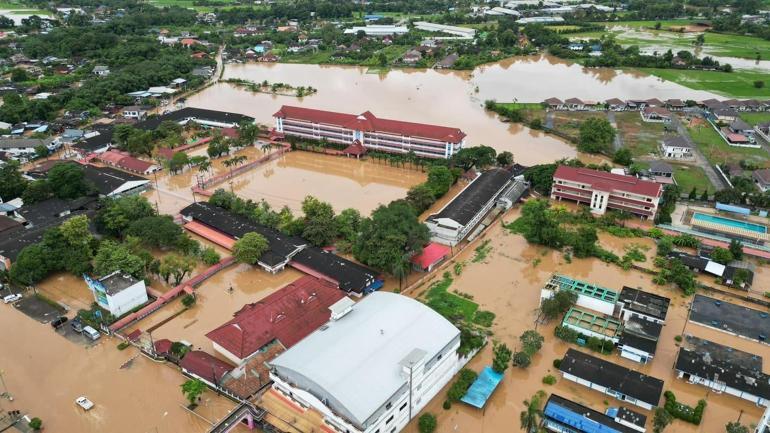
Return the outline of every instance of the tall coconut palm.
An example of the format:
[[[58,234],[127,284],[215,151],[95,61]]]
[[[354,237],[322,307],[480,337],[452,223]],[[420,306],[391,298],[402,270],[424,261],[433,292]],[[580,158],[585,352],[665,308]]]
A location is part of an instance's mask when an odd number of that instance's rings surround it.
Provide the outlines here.
[[[542,416],[542,410],[540,409],[542,400],[547,395],[541,390],[540,390],[528,400],[524,400],[525,409],[520,414],[521,429],[527,433],[536,433],[538,430],[539,423]]]

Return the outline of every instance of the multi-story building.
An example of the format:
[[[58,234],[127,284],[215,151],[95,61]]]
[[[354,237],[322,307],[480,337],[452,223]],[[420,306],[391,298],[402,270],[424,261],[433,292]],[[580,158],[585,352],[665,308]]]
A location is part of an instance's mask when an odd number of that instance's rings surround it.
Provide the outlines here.
[[[602,171],[564,166],[559,166],[553,176],[553,184],[551,194],[551,199],[570,200],[589,205],[592,212],[599,214],[604,214],[608,208],[632,213],[645,218],[653,217],[656,213],[663,188],[660,184],[639,179],[633,176],[615,174]]]
[[[394,153],[407,153],[412,151],[419,156],[431,158],[449,158],[464,146],[466,133],[457,128],[378,118],[368,111],[358,115],[304,108],[284,105],[279,111],[274,114],[275,126],[274,134],[295,137],[302,139],[318,141],[325,140],[331,143],[348,145],[357,144],[363,145],[366,149]]]

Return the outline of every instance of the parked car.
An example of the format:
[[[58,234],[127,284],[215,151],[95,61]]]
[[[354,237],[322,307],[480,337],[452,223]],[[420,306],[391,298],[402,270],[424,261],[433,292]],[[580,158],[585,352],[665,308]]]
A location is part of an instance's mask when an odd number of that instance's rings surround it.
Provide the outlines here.
[[[90,338],[93,342],[94,341],[98,340],[101,336],[101,335],[97,330],[90,326],[84,326],[82,330],[83,334]]]
[[[75,401],[77,405],[78,405],[82,408],[87,411],[93,408],[94,404],[89,399],[84,396],[80,396]]]
[[[57,329],[64,325],[68,320],[69,319],[65,316],[61,316],[56,319],[51,322],[50,321],[51,326],[55,329]]]
[[[8,295],[3,298],[3,302],[7,304],[15,302],[23,298],[21,294],[10,294],[12,295]]]
[[[70,325],[73,330],[78,333],[81,333],[83,330],[83,325],[79,318],[75,318],[71,323]]]

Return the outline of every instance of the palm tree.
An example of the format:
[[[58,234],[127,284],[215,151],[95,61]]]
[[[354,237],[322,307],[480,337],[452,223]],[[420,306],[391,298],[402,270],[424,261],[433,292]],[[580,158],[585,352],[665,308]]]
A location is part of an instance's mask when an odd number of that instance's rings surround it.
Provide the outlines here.
[[[540,390],[528,400],[524,400],[525,409],[520,413],[521,429],[528,433],[537,433],[539,422],[542,417],[542,411],[540,408],[542,399],[545,398],[546,393]]]
[[[207,173],[211,170],[212,166],[211,160],[207,159],[206,160],[200,163],[198,167],[198,172],[201,173]]]
[[[271,153],[272,149],[272,147],[270,143],[268,142],[261,142],[261,144],[260,148],[262,152],[265,152],[267,149],[268,155]]]

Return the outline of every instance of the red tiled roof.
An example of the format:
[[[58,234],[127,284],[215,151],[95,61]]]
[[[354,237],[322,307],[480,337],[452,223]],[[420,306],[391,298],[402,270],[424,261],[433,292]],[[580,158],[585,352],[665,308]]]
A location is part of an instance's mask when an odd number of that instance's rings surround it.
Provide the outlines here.
[[[359,140],[354,140],[349,146],[342,151],[343,154],[350,155],[358,156],[366,154],[366,149]]]
[[[304,276],[258,302],[246,305],[235,314],[234,318],[206,335],[211,340],[241,359],[248,357],[268,343],[276,339],[285,347],[289,348],[314,331],[329,320],[330,314],[329,307],[345,296],[333,283],[311,276]]]
[[[632,176],[621,175],[595,170],[565,166],[559,166],[553,176],[554,179],[558,178],[571,181],[587,184],[593,188],[605,191],[611,191],[616,190],[653,197],[659,197],[662,186],[654,182],[642,180]]]
[[[136,172],[143,173],[147,172],[151,167],[155,165],[154,163],[142,160],[129,156],[120,160],[117,167],[123,168],[127,170]]]
[[[129,154],[114,150],[109,150],[102,153],[98,158],[107,164],[118,165],[122,159],[128,156]]]
[[[408,136],[427,138],[455,143],[459,142],[467,135],[459,129],[450,127],[378,118],[368,111],[358,115],[284,105],[273,117],[295,119],[338,126],[358,130],[390,133]]]
[[[220,131],[222,135],[223,136],[229,138],[235,139],[239,137],[239,133],[237,129],[235,128],[222,128]]]
[[[169,160],[173,158],[173,157],[177,152],[176,150],[169,148],[159,148],[157,151],[158,156]]]
[[[231,365],[203,351],[190,351],[184,357],[179,364],[181,368],[206,380],[215,384],[219,384],[225,374],[226,374],[235,368]]]
[[[191,38],[187,38],[180,40],[180,44],[186,46],[190,46],[200,43],[196,40]]]
[[[170,340],[166,339],[161,339],[154,342],[154,348],[156,353],[161,354],[166,354],[170,353],[172,343]]]
[[[451,251],[449,247],[436,243],[431,242],[423,248],[423,252],[422,253],[411,258],[411,262],[418,265],[423,269],[427,268],[431,265],[450,255]]]

